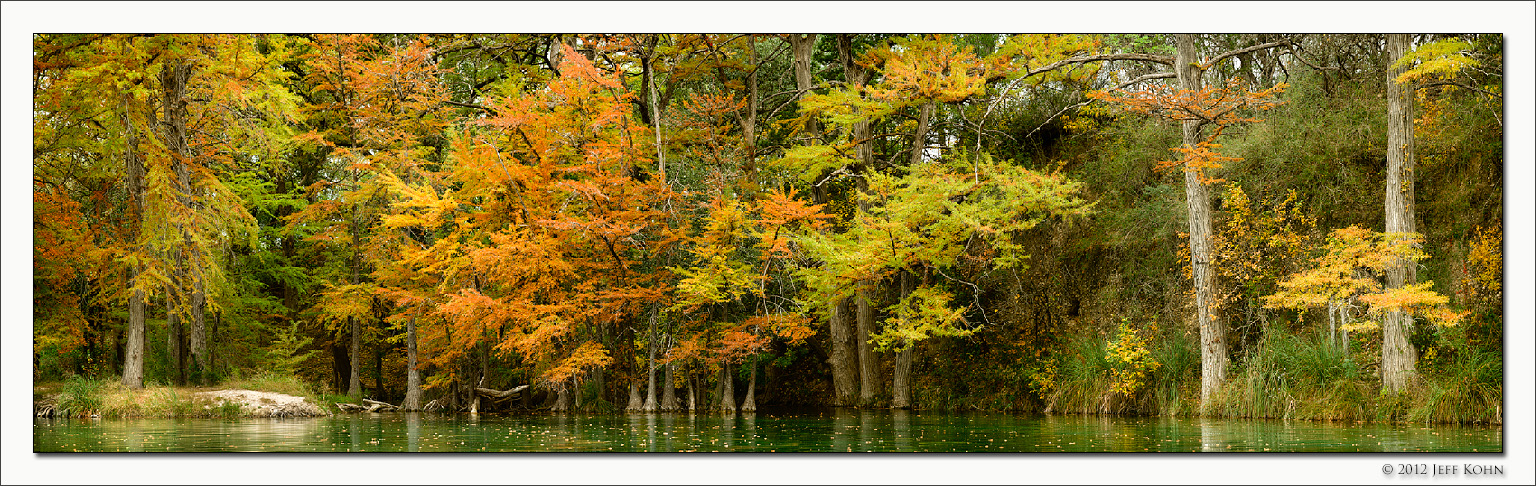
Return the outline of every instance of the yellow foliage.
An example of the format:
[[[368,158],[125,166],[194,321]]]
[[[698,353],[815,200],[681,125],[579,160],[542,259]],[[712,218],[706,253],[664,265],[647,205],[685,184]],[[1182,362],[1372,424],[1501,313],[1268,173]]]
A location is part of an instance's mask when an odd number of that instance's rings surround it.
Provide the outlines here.
[[[1149,374],[1159,369],[1162,364],[1151,358],[1150,351],[1147,346],[1151,338],[1139,334],[1131,325],[1128,319],[1122,319],[1116,338],[1108,343],[1105,357],[1111,364],[1111,382],[1112,390],[1128,396],[1132,395],[1145,384]],[[1155,325],[1146,331],[1155,332]]]
[[[1394,67],[1412,67],[1398,76],[1396,82],[1406,84],[1432,79],[1443,79],[1455,77],[1464,70],[1480,66],[1479,62],[1469,55],[1473,44],[1457,38],[1446,38],[1419,46],[1395,62]]]

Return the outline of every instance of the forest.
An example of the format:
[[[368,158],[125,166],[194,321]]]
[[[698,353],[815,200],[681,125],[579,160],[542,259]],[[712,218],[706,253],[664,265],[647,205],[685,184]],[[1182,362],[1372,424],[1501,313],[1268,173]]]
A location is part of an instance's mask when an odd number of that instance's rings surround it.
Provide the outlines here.
[[[950,34],[261,34],[37,34],[32,46],[32,378],[70,390],[283,383],[329,402],[384,401],[406,410],[596,412],[838,407],[1503,424],[1504,37],[1497,34]]]

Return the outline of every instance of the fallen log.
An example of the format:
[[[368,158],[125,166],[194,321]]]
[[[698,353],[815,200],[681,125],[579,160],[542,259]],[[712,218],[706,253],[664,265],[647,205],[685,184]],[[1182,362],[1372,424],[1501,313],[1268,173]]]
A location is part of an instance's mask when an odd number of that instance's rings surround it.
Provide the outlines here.
[[[475,392],[479,395],[490,398],[497,399],[507,399],[518,398],[523,392],[529,388],[529,385],[523,385],[506,390],[497,390],[480,387],[475,387]]]
[[[369,412],[382,411],[390,412],[397,411],[400,407],[384,402],[367,399],[362,399],[363,403],[370,405],[368,409]]]
[[[361,412],[368,411],[368,408],[360,405],[347,403],[335,402],[334,403],[341,411],[346,412]]]

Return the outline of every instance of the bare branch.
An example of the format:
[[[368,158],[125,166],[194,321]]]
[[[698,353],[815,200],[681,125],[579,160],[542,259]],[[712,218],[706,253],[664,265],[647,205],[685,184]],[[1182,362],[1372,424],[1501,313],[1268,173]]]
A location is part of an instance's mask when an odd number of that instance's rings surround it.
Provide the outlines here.
[[[1294,45],[1293,41],[1287,39],[1253,46],[1226,52],[1218,55],[1198,67],[1202,71],[1206,70],[1223,60],[1233,56],[1244,54],[1250,52],[1286,45]]]
[[[1140,76],[1117,86],[1115,90],[1122,89],[1138,83],[1155,79],[1175,78],[1177,73],[1169,72],[1155,73]],[[1069,110],[1079,108],[1093,101],[1090,99],[1065,107],[1049,117],[1045,121],[1023,137],[1026,139],[1033,135],[1040,130],[1054,119],[1060,116]]]
[[[1076,57],[1063,60],[1038,68],[1029,70],[1023,77],[1029,77],[1059,68],[1065,65],[1099,61],[1126,60],[1152,62],[1167,65],[1173,65],[1173,57],[1149,54],[1135,53],[1118,53],[1116,54],[1108,54]]]

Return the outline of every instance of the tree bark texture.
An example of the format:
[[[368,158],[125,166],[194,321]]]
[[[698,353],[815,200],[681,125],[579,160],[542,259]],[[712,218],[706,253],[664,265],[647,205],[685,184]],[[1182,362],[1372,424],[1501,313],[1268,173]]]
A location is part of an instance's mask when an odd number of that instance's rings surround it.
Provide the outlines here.
[[[1201,400],[1204,404],[1220,387],[1225,380],[1226,369],[1229,361],[1226,346],[1225,329],[1214,304],[1215,278],[1212,266],[1214,254],[1212,250],[1211,209],[1208,188],[1201,180],[1199,173],[1186,166],[1184,173],[1188,218],[1190,258],[1195,300],[1195,311],[1201,338]],[[1176,36],[1177,50],[1175,66],[1181,90],[1195,92],[1202,89],[1201,71],[1193,35],[1180,34]],[[1201,122],[1196,120],[1182,122],[1182,145],[1193,149],[1201,140]]]
[[[655,412],[658,408],[656,391],[655,362],[656,350],[657,352],[655,327],[657,316],[654,308],[650,315],[647,342],[648,353],[645,365],[647,381],[646,386],[646,395],[642,410],[649,412]]]
[[[904,349],[896,352],[893,367],[891,408],[898,409],[910,408],[911,404],[910,383],[913,354],[916,343]],[[916,289],[918,282],[917,275],[910,271],[902,270],[897,279],[897,288],[900,298],[905,298]]]
[[[816,34],[789,34],[789,40],[793,57],[792,61],[796,85],[801,97],[809,93],[813,86],[812,65],[812,55],[816,39]],[[807,122],[806,130],[814,139],[820,131],[818,122],[814,119]]]
[[[667,363],[663,368],[665,372],[664,378],[663,391],[660,409],[664,411],[675,411],[680,409],[680,406],[676,391],[674,378],[677,368],[675,363]]]
[[[1388,139],[1387,144],[1387,168],[1385,194],[1385,231],[1389,233],[1416,233],[1414,218],[1414,180],[1413,87],[1397,84],[1396,77],[1405,71],[1407,67],[1392,67],[1387,70]],[[1413,381],[1415,374],[1416,351],[1409,340],[1412,326],[1412,315],[1403,312],[1389,311],[1384,316],[1382,325],[1383,337],[1381,368],[1383,388],[1388,392],[1404,391]],[[1397,288],[1416,283],[1416,267],[1413,261],[1398,259],[1386,268],[1388,289]],[[1386,49],[1390,61],[1394,62],[1407,54],[1411,47],[1410,35],[1405,34],[1387,34]]]
[[[720,372],[721,388],[720,406],[722,410],[734,412],[737,408],[734,393],[733,379],[730,365],[726,363],[722,365]]]
[[[856,296],[856,334],[860,384],[859,399],[859,406],[872,406],[879,386],[879,377],[873,345],[870,341],[870,336],[873,332],[874,322],[874,310],[869,299],[869,291],[861,289]]]
[[[361,388],[360,371],[361,364],[360,359],[361,333],[360,324],[355,317],[348,316],[348,326],[350,337],[348,348],[349,360],[348,396],[353,399],[360,399],[362,394]]]
[[[131,95],[124,93],[120,105],[120,116],[125,136],[124,160],[128,201],[126,226],[130,243],[138,250],[138,239],[142,228],[145,181],[145,168],[137,150],[138,134],[131,115],[133,107]],[[122,384],[131,389],[143,388],[143,380],[145,345],[145,299],[143,291],[135,284],[141,269],[137,263],[128,266],[126,275],[127,285],[133,288],[128,300],[128,327],[125,346],[122,376]]]
[[[892,397],[891,408],[898,409],[906,409],[911,407],[910,378],[913,357],[914,346],[904,350],[895,352],[894,370],[892,384]]]
[[[920,105],[919,110],[916,130],[914,131],[911,143],[909,163],[910,166],[915,166],[919,164],[923,161],[926,144],[926,137],[936,105],[934,101],[930,100]]]
[[[418,369],[418,354],[415,316],[411,315],[407,321],[407,386],[405,396],[400,406],[402,410],[412,411],[421,409],[422,387],[420,373]]]
[[[829,319],[831,352],[829,358],[832,374],[834,393],[834,406],[849,406],[854,404],[857,383],[856,352],[857,347],[854,342],[849,309],[849,299],[841,298],[832,303]]]
[[[629,397],[626,406],[626,411],[636,412],[641,411],[643,404],[639,390],[639,383],[631,381],[628,386]]]

